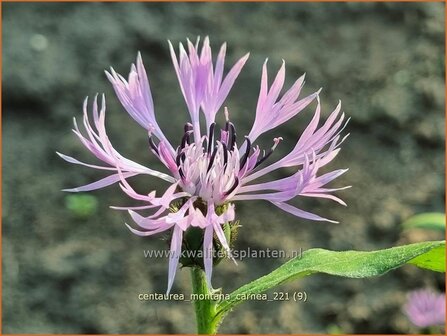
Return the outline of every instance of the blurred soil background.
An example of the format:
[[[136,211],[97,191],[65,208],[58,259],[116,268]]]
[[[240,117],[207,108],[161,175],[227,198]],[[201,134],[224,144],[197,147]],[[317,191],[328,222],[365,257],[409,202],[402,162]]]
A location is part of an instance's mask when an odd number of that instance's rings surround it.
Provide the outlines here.
[[[262,64],[268,56],[272,76],[285,58],[288,85],[306,71],[306,94],[322,86],[323,118],[327,117],[341,98],[344,111],[352,118],[346,131],[352,133],[331,168],[351,168],[334,186],[353,185],[352,189],[337,193],[349,204],[346,208],[328,200],[296,200],[300,207],[340,221],[340,225],[299,220],[264,202],[236,204],[242,226],[235,248],[296,250],[317,247],[339,250],[370,250],[441,237],[423,231],[404,233],[399,224],[415,213],[444,210],[444,5],[439,3],[204,3],[196,4],[114,3],[5,3],[3,11],[3,333],[192,333],[195,329],[192,306],[187,302],[139,302],[138,293],[164,293],[167,284],[167,259],[145,260],[143,249],[167,249],[164,237],[137,238],[124,227],[128,215],[109,209],[109,205],[135,205],[115,186],[88,194],[90,198],[71,197],[59,190],[88,183],[105,176],[99,172],[64,162],[55,154],[56,150],[89,162],[94,162],[71,132],[73,117],[81,118],[83,98],[104,91],[108,99],[107,126],[116,149],[129,159],[163,170],[148,150],[146,132],[133,121],[119,104],[102,70],[111,65],[124,76],[140,50],[150,77],[158,120],[171,142],[179,142],[187,113],[169,57],[167,38],[176,43],[209,34],[215,54],[221,43],[228,41],[227,66],[247,52],[252,54],[226,102],[240,135],[248,132],[254,119]],[[379,278],[359,280],[318,275],[280,287],[282,292],[307,291],[308,302],[246,302],[227,317],[221,333],[417,333],[400,309],[409,291],[423,287],[444,290],[444,276],[407,266]],[[285,261],[280,259],[245,259],[237,266],[226,260],[214,271],[214,284],[228,292],[267,273]],[[264,135],[260,144],[270,146],[273,137],[282,135],[285,139],[273,156],[277,158],[289,151],[314,112],[315,103],[286,125]],[[167,185],[148,177],[131,180],[138,191],[163,190]],[[190,288],[189,271],[179,270],[173,292],[189,294]],[[286,176],[292,171],[280,171],[274,177]]]

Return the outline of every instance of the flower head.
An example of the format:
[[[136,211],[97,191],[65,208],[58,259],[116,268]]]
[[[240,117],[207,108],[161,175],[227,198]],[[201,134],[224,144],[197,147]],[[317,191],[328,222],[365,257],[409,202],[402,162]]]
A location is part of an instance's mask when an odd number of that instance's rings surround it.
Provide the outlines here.
[[[226,123],[218,129],[215,119],[247,59],[248,54],[238,60],[225,76],[224,65],[226,45],[222,45],[214,64],[208,37],[199,51],[199,38],[194,46],[188,39],[187,50],[180,43],[178,58],[171,42],[169,46],[175,70],[190,116],[175,148],[166,138],[156,121],[149,81],[139,53],[136,64],[132,66],[127,80],[112,69],[105,73],[113,86],[119,100],[131,117],[147,131],[149,145],[152,152],[165,166],[168,173],[156,171],[125,158],[114,149],[107,136],[105,128],[105,100],[103,95],[100,109],[95,97],[92,108],[93,124],[90,119],[85,100],[83,124],[87,135],[83,136],[75,121],[74,132],[89,151],[106,165],[101,166],[84,163],[63,154],[58,154],[69,162],[111,172],[109,176],[87,185],[67,190],[73,192],[94,190],[119,182],[121,189],[130,197],[143,203],[136,207],[113,207],[129,212],[138,229],[126,224],[133,233],[140,236],[149,236],[172,229],[168,285],[170,291],[180,257],[184,233],[191,228],[203,229],[203,265],[210,285],[213,265],[212,253],[215,240],[230,255],[230,245],[224,230],[224,224],[235,220],[235,201],[266,200],[285,211],[302,218],[319,221],[333,221],[305,211],[287,203],[297,196],[327,198],[345,204],[332,193],[343,188],[326,188],[327,184],[347,170],[341,169],[319,175],[318,170],[333,160],[339,152],[339,147],[345,138],[340,135],[347,122],[339,104],[321,127],[319,90],[303,98],[299,98],[304,82],[304,74],[282,95],[285,79],[285,64],[283,63],[269,88],[267,74],[267,61],[263,64],[260,90],[253,127],[243,140],[238,139],[235,125],[231,122],[228,109],[224,108]],[[253,144],[259,136],[292,118],[316,99],[317,105],[313,118],[298,140],[294,148],[284,157],[269,164],[270,157],[283,138],[274,138],[271,148],[266,152]],[[153,191],[146,194],[138,194],[126,179],[139,174],[153,175],[171,184],[160,197]],[[275,170],[286,167],[294,168],[294,173],[288,177],[267,182],[255,182]],[[200,120],[201,111],[205,117],[206,129],[202,134]],[[141,215],[137,211],[150,209],[154,212],[148,216]]]
[[[409,295],[407,303],[404,308],[405,313],[413,324],[422,328],[433,326],[444,325],[445,323],[445,294],[437,294],[429,290],[419,290],[413,292]]]

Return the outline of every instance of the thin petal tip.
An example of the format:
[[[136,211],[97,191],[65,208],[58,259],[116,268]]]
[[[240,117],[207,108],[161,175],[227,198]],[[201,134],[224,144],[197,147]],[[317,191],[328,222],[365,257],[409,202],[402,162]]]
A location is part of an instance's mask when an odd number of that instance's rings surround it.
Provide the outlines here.
[[[73,192],[71,193],[75,192],[79,192],[79,189],[77,188],[73,188],[69,189],[63,189],[60,191],[67,192]]]

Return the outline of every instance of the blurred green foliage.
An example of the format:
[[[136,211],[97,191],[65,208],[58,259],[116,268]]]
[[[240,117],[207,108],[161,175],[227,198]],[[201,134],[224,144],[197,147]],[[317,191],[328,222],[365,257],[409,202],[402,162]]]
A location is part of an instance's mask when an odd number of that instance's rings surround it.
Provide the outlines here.
[[[326,333],[329,334],[334,335],[338,335],[345,334],[342,328],[335,324],[330,324],[326,329]]]
[[[427,229],[439,231],[445,231],[446,221],[446,217],[445,213],[432,212],[430,213],[423,213],[415,215],[406,220],[402,225],[404,229],[416,229],[418,228],[423,229]]]
[[[93,215],[97,212],[98,205],[98,201],[96,197],[91,195],[85,194],[79,195],[67,195],[65,198],[65,206],[71,213],[77,217],[82,218],[86,218]]]

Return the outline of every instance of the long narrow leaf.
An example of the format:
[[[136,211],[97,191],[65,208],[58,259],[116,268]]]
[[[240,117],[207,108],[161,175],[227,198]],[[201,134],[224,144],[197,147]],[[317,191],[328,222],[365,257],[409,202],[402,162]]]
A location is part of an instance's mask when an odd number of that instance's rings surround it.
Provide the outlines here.
[[[364,278],[382,275],[391,270],[407,264],[412,264],[419,267],[440,272],[445,272],[445,241],[434,241],[418,243],[381,250],[368,252],[360,251],[351,251],[337,252],[317,248],[306,251],[301,256],[294,258],[267,275],[239,288],[229,295],[228,299],[219,303],[217,311],[216,318],[220,319],[235,306],[243,301],[243,296],[261,293],[286,282],[316,273],[324,273],[337,276],[352,278]]]

